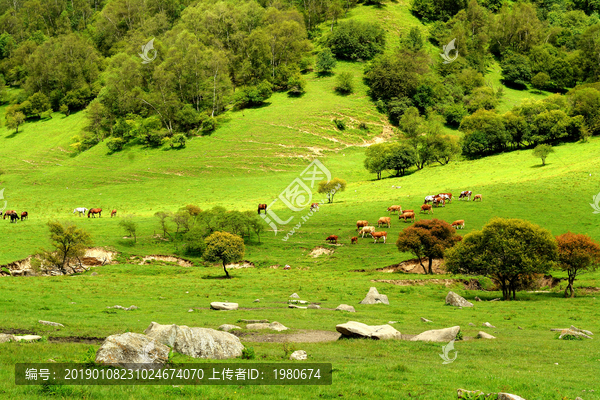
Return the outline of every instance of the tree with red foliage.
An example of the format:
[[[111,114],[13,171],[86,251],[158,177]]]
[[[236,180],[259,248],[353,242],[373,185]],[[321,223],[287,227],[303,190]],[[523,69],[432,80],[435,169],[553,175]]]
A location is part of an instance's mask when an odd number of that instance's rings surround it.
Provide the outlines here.
[[[595,270],[600,262],[600,245],[587,235],[570,233],[570,232],[557,236],[559,258],[558,267],[568,273],[568,284],[564,293],[564,297],[574,297],[574,290],[573,285],[577,275],[587,272]]]
[[[419,263],[423,268],[425,273],[433,274],[432,267],[433,259],[443,257],[445,250],[455,245],[462,237],[456,234],[456,230],[447,222],[437,219],[420,220],[402,231],[399,235],[396,245],[401,252],[411,252],[419,259]],[[426,269],[421,260],[422,257],[428,257],[428,269]]]

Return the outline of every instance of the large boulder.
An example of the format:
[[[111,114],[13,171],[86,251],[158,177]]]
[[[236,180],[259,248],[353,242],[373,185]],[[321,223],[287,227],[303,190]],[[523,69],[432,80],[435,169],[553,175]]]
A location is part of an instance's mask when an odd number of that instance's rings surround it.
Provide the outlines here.
[[[244,347],[238,338],[232,334],[208,328],[204,328],[172,325],[163,325],[152,322],[150,326],[145,330],[145,334],[149,337],[155,339],[161,343],[172,347],[174,351],[196,358],[223,359],[233,358],[241,356]]]
[[[212,302],[211,304],[210,302],[210,307],[215,310],[237,310],[238,308],[238,303],[215,302],[214,302]]]
[[[3,343],[13,341],[17,341],[14,335],[10,334],[8,334],[0,333],[0,343]]]
[[[385,304],[389,305],[389,301],[387,296],[382,294],[379,294],[376,288],[372,286],[366,296],[359,304]]]
[[[338,324],[335,329],[345,337],[352,338],[368,338],[380,340],[391,339],[400,339],[402,334],[390,325],[371,326],[354,321],[350,321],[344,324]]]
[[[412,341],[421,341],[444,342],[448,342],[454,340],[456,336],[460,330],[460,326],[456,326],[437,330],[432,330],[426,331],[410,339]]]
[[[338,311],[342,311],[355,312],[355,310],[353,306],[347,305],[345,304],[341,304],[334,310]]]
[[[167,362],[170,349],[166,346],[155,339],[142,334],[127,332],[129,333],[113,335],[107,337],[97,352],[95,362],[101,364],[105,364],[116,365],[128,368],[136,369],[141,368],[160,368],[160,366]],[[146,367],[138,365],[129,365],[132,364],[149,364]]]
[[[473,304],[468,301],[461,296],[451,291],[447,294],[445,301],[446,304],[458,307],[473,307]]]

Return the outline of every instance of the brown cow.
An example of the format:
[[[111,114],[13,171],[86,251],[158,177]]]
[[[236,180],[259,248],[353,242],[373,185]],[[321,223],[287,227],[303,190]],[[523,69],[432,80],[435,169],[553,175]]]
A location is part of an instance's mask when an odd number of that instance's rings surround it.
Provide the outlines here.
[[[258,214],[262,213],[261,212],[261,210],[264,210],[265,215],[266,214],[267,208],[267,204],[259,204],[258,207]]]
[[[330,241],[328,242],[333,243],[337,244],[338,236],[334,235],[331,235],[326,238],[326,241]]]
[[[405,213],[401,215],[405,222],[412,219],[412,222],[416,221],[415,220],[415,216],[414,212],[409,212],[411,213]]]
[[[471,199],[472,191],[462,191],[460,195],[459,196],[459,200],[467,198],[466,199],[469,201]]]
[[[402,209],[400,205],[393,205],[389,207],[388,206],[387,211],[391,214],[395,212],[397,212],[402,213]]]
[[[359,230],[364,227],[368,226],[368,221],[364,220],[360,220],[356,222],[357,230]]]
[[[380,238],[384,238],[383,239],[385,245],[387,237],[387,232],[383,231],[384,232],[371,232],[371,236],[375,239],[373,243],[377,243]]]
[[[21,221],[26,220],[24,219],[28,219],[28,213],[29,212],[25,211],[21,213]]]
[[[379,227],[384,224],[386,224],[389,229],[391,226],[391,218],[389,217],[380,217],[378,221],[378,227]]]
[[[463,220],[457,220],[452,223],[452,226],[456,229],[464,229],[465,221]]]
[[[479,201],[482,201],[482,195],[480,194],[476,194],[474,197],[473,201],[477,201],[475,200],[479,199]]]
[[[433,201],[433,206],[438,208],[441,203],[442,207],[445,207],[445,199],[441,197],[436,197]]]
[[[351,237],[351,244],[357,244],[358,240],[358,237]]]
[[[111,212],[111,218],[115,216],[116,216],[117,212],[116,208],[115,210],[114,208]]]
[[[318,211],[319,209],[319,203],[312,203],[310,207],[310,211],[316,211],[314,210]]]
[[[371,226],[364,226],[359,232],[362,236],[363,239],[365,234],[369,234],[373,232],[375,232],[375,227]]]
[[[16,214],[16,211],[14,210],[9,210],[4,213],[3,219],[6,219],[8,216],[10,220],[10,216],[14,213]]]
[[[422,204],[421,207],[420,212],[433,213],[433,210],[431,205],[427,204]]]

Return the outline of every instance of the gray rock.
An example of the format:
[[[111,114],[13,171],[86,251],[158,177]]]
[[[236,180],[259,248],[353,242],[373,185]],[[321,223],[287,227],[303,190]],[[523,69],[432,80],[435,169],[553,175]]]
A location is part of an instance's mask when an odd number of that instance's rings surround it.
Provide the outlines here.
[[[475,326],[475,324],[471,323],[467,324],[470,326]]]
[[[492,325],[488,322],[486,322],[482,324],[482,326],[490,328],[496,328],[496,327]]]
[[[444,342],[448,342],[455,339],[457,334],[460,330],[460,326],[456,326],[437,330],[433,330],[425,331],[409,340],[413,341],[423,341]]]
[[[577,328],[572,325],[571,325],[569,329],[585,334],[589,336],[593,336],[593,333],[590,331]]]
[[[211,309],[218,310],[237,310],[238,308],[238,303],[215,302],[211,302],[210,305]]]
[[[10,334],[0,333],[0,343],[4,343],[12,341],[17,341],[14,335]]]
[[[241,319],[237,321],[239,322],[246,323],[269,323],[269,320],[264,319],[260,320],[248,319]]]
[[[309,303],[308,301],[304,300],[291,299],[287,301],[289,302],[287,303],[298,304],[305,304]]]
[[[425,318],[421,317],[421,321],[425,323],[431,323],[434,322]]]
[[[55,326],[64,327],[64,325],[59,323],[48,321],[40,320],[37,322],[44,325]]]
[[[189,309],[188,312],[193,312],[194,310],[193,309]]]
[[[457,389],[457,395],[458,399],[468,399],[475,398],[475,396],[479,396],[484,395],[485,397],[485,393],[479,390],[473,391],[471,391],[463,389]]]
[[[488,301],[491,301],[489,302],[499,301],[502,299],[500,298],[496,298]]]
[[[294,351],[290,356],[290,360],[296,360],[300,361],[303,360],[307,360],[307,355],[306,351],[302,350],[296,350],[298,351]]]
[[[355,312],[355,311],[354,307],[349,305],[343,304],[341,304],[334,310],[338,311],[342,311]]]
[[[310,309],[320,309],[321,307],[319,305],[315,304],[311,304],[307,306],[309,310]]]
[[[366,296],[359,304],[385,304],[389,305],[389,301],[387,296],[385,295],[379,294],[376,288],[372,286]]]
[[[276,321],[271,322],[273,323],[258,323],[248,324],[245,329],[256,330],[265,329],[269,329],[277,331],[282,331],[290,329],[286,327],[280,323]]]
[[[228,332],[234,329],[243,329],[240,327],[235,325],[229,324],[224,324],[220,326],[219,327],[218,329],[222,331]]]
[[[389,325],[371,326],[354,321],[350,321],[344,324],[338,324],[335,329],[345,337],[354,338],[367,338],[379,340],[394,339],[401,339],[401,333]]]
[[[519,326],[518,327],[519,330],[523,330],[523,328]]]
[[[110,306],[106,308],[108,308],[121,309],[127,311],[134,310],[138,309],[138,307],[134,305],[131,306],[126,308],[122,306],[118,305],[117,305],[110,307]]]
[[[289,304],[288,307],[289,308],[303,309],[307,309],[309,307],[295,305],[293,304]]]
[[[42,339],[42,337],[38,335],[15,335],[14,337],[16,341],[28,341],[26,342],[33,341],[37,341]]]
[[[475,299],[477,302],[481,302],[482,300],[477,296],[476,295]]]
[[[469,302],[465,299],[459,295],[451,291],[447,294],[445,301],[446,305],[451,305],[457,307],[473,307],[473,304]]]
[[[167,362],[170,349],[166,346],[155,339],[142,334],[127,332],[129,333],[113,335],[106,338],[96,354],[95,363],[114,365],[135,369],[144,368],[143,366],[127,364],[148,364],[146,368],[151,369],[159,368]]]
[[[389,325],[394,324],[400,322],[398,321],[388,321],[388,324],[391,324]]]
[[[99,274],[97,272],[93,272],[92,271],[91,276],[96,276]]]
[[[145,334],[163,344],[171,346],[176,352],[196,358],[219,359],[227,359],[241,356],[244,347],[237,337],[227,332],[218,331],[214,329],[173,325],[163,325],[154,322],[145,330]]]
[[[574,400],[584,400],[580,397],[576,397],[576,399]]]
[[[288,297],[293,298],[299,299],[301,297],[296,293],[294,293]]]
[[[259,303],[260,301],[261,300],[257,299],[252,302],[256,303]]]
[[[484,339],[495,339],[497,338],[493,336],[482,331],[479,331],[477,337],[477,338]]]
[[[497,400],[525,400],[525,399],[517,395],[505,393],[498,393],[498,395]]]

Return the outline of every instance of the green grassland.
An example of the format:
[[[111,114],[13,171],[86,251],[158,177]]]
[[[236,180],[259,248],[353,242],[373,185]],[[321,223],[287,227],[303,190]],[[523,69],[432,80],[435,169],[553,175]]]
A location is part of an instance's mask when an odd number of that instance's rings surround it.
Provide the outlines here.
[[[0,398],[22,399],[41,398],[131,399],[136,398],[213,398],[296,399],[319,398],[454,399],[457,388],[512,392],[531,399],[600,399],[598,340],[558,341],[550,328],[575,326],[600,333],[600,311],[595,293],[582,288],[600,286],[600,272],[586,275],[576,282],[578,298],[562,299],[560,287],[547,293],[518,293],[518,302],[477,302],[472,310],[444,307],[444,297],[450,288],[472,301],[476,295],[487,301],[500,296],[499,292],[466,291],[459,285],[399,286],[372,280],[395,279],[430,279],[421,275],[384,273],[376,270],[412,257],[396,250],[396,235],[408,224],[393,218],[386,245],[362,238],[356,246],[349,245],[358,218],[375,223],[393,203],[417,210],[426,194],[467,190],[484,195],[481,203],[458,201],[416,218],[465,219],[464,234],[480,228],[493,217],[525,218],[548,229],[556,235],[569,231],[587,234],[600,241],[600,225],[589,203],[600,190],[600,140],[557,146],[544,167],[527,151],[517,151],[473,161],[455,161],[445,166],[430,166],[401,178],[389,177],[378,181],[363,168],[364,146],[393,135],[385,117],[377,112],[362,81],[363,63],[338,62],[335,72],[353,72],[356,89],[353,95],[341,96],[334,93],[335,76],[306,75],[307,93],[298,98],[276,93],[264,107],[226,113],[213,135],[192,138],[184,149],[128,147],[111,155],[103,142],[78,156],[71,153],[70,144],[85,124],[85,112],[24,124],[16,134],[0,126],[0,185],[9,209],[28,210],[31,220],[12,224],[0,220],[0,264],[21,259],[48,245],[47,220],[73,221],[90,232],[96,245],[112,247],[121,253],[122,264],[94,268],[98,275],[0,278],[0,331],[17,330],[33,332],[52,338],[48,343],[0,344]],[[136,386],[39,388],[14,386],[14,362],[81,361],[90,344],[55,342],[53,338],[102,337],[127,331],[142,332],[152,321],[214,328],[243,318],[265,318],[291,327],[283,336],[303,330],[334,330],[336,324],[354,320],[373,325],[396,321],[395,327],[406,335],[460,324],[465,337],[475,337],[483,322],[493,323],[495,341],[470,340],[455,343],[459,358],[452,364],[442,365],[440,344],[394,341],[345,340],[323,343],[296,343],[242,342],[256,350],[258,362],[281,362],[290,348],[307,350],[310,361],[334,363],[334,385],[322,387],[164,387]],[[152,238],[160,229],[153,213],[195,203],[205,209],[218,205],[234,210],[255,210],[258,203],[270,203],[316,157],[337,177],[347,180],[348,185],[286,241],[282,241],[292,224],[279,233],[265,232],[259,244],[255,237],[248,239],[245,258],[255,263],[256,268],[232,271],[233,280],[222,280],[223,269],[192,259],[198,266],[190,268],[168,265],[134,265],[126,263],[127,256],[177,253],[177,245]],[[394,46],[398,33],[420,22],[407,12],[407,0],[380,7],[361,6],[349,12],[351,18],[382,20],[393,36],[387,46]],[[506,111],[527,97],[542,98],[529,92],[507,89],[499,111]],[[138,244],[132,244],[117,223],[128,214],[139,223]],[[293,292],[324,307],[320,310],[287,309],[287,298]],[[371,285],[389,297],[391,305],[358,305]],[[106,215],[99,219],[80,218],[71,213],[75,207],[102,207]],[[208,309],[210,301],[239,302],[240,310],[222,313]],[[294,224],[309,210],[293,214],[278,203],[274,210],[283,218],[294,216]],[[313,259],[307,253],[320,244],[336,251]],[[355,305],[356,315],[332,311],[340,303]],[[324,239],[331,234],[339,235],[342,246],[327,246]],[[64,323],[64,328],[45,327],[36,322],[41,319]],[[349,128],[340,132],[331,121],[335,118],[344,118]],[[105,308],[116,304],[140,307],[130,312]],[[487,78],[500,85],[498,67],[492,67]],[[289,272],[268,266],[291,264]],[[118,209],[118,218],[108,218],[110,209]],[[175,361],[190,362],[189,358],[177,355]],[[360,122],[368,124],[368,131],[357,128]],[[424,325],[420,316],[435,321]],[[315,193],[312,201],[323,199]]]

